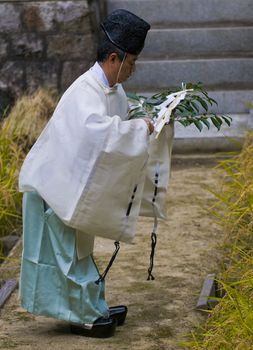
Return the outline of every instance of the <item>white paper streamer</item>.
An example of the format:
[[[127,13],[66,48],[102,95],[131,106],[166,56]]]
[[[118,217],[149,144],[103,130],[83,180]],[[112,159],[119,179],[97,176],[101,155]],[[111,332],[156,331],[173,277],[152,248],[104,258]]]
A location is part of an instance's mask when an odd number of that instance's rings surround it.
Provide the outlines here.
[[[185,89],[168,95],[165,101],[157,107],[161,109],[160,110],[158,114],[158,116],[154,123],[154,132],[156,133],[155,138],[157,139],[164,125],[170,121],[170,117],[173,110],[185,97],[188,91],[193,91],[193,89]]]

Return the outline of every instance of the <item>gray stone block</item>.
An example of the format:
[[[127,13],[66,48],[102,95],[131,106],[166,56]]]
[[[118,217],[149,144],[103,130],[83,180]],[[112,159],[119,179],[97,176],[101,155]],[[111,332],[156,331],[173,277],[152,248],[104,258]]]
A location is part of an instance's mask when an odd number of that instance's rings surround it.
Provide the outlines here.
[[[194,126],[183,127],[180,123],[176,122],[175,125],[175,138],[173,148],[173,153],[179,154],[199,152],[202,153],[226,151],[236,151],[241,149],[246,132],[253,129],[253,120],[248,114],[236,115],[230,114],[232,121],[230,128],[225,123],[219,131],[213,126],[208,130],[205,126],[201,132]]]
[[[46,2],[42,8],[41,3],[31,2],[27,2],[29,3],[24,3],[24,5],[22,9],[22,21],[23,27],[25,31],[37,32],[50,30],[54,30],[52,4],[51,5]]]
[[[13,104],[15,100],[15,98],[12,91],[9,89],[3,89],[5,90],[0,89],[0,122],[3,116],[4,117],[5,117]]]
[[[227,89],[231,90],[236,89],[253,89],[253,58],[237,58],[233,59],[225,58],[223,59],[167,60],[159,60],[141,61],[137,63],[136,71],[134,74],[125,85],[128,90],[137,91],[152,91],[167,88],[173,86],[180,86],[182,82],[196,82],[201,81],[208,88],[223,89]]]
[[[24,4],[23,13],[22,15],[23,19],[23,23],[26,29],[30,31],[53,31],[61,29],[67,31],[78,31],[82,32],[88,30],[86,15],[88,14],[88,6],[87,1],[35,1],[33,2],[29,2]]]
[[[208,58],[230,56],[234,57],[253,56],[253,27],[224,27],[220,28],[194,28],[172,29],[154,29],[149,31],[146,41],[145,46],[140,58],[164,58],[195,57],[208,57]]]
[[[16,235],[9,235],[0,238],[0,250],[3,255],[6,256],[10,253],[11,250],[15,245],[20,238],[20,236]]]
[[[58,2],[55,10],[55,19],[58,24],[58,29],[71,32],[79,32],[86,33],[90,32],[90,25],[91,27],[89,16],[89,10],[88,6],[87,1],[62,1]]]
[[[239,138],[243,138],[248,130],[253,130],[253,119],[249,118],[249,114],[230,114],[231,118],[232,118],[232,122],[230,127],[224,123],[219,131],[218,131],[216,127],[211,124],[210,130],[206,128],[208,127],[204,127],[201,132],[193,125],[185,127],[180,124],[181,123],[175,122],[175,139],[190,138],[229,138],[234,139]]]
[[[252,0],[207,0],[203,1],[195,0],[159,0],[159,6],[158,1],[148,0],[107,0],[107,6],[108,12],[118,8],[123,8],[135,13],[154,25],[159,26],[170,25],[168,26],[190,25],[203,24],[204,26],[222,22],[225,23],[232,23],[232,24],[244,22],[253,24],[253,11]]]
[[[18,56],[20,59],[21,57],[25,59],[30,58],[42,58],[44,50],[43,39],[32,33],[27,33],[25,34],[15,34],[10,36],[11,40],[11,55],[14,56]]]
[[[3,282],[5,283],[1,283],[0,288],[0,308],[2,308],[4,304],[7,300],[18,285],[18,283],[16,279],[9,279],[5,281]]]
[[[43,86],[56,89],[58,88],[58,86],[59,64],[55,62],[40,62],[36,61],[38,62],[30,62],[26,67],[26,78],[27,88],[29,92],[31,92],[38,88],[38,87]]]
[[[59,34],[47,36],[47,43],[48,47],[47,50],[47,54],[48,58],[54,58],[56,57],[62,59],[79,59],[90,60],[94,57],[94,53],[95,49],[93,36],[89,34],[87,35],[65,34]]]
[[[214,299],[217,297],[216,292],[216,287],[215,274],[210,274],[206,276],[206,277],[203,284],[199,299],[197,303],[196,308],[198,310],[207,310],[213,308],[218,303],[217,299]]]
[[[7,32],[16,31],[20,30],[21,26],[20,13],[20,8],[19,6],[15,6],[15,4],[4,3],[0,3],[0,33]]]
[[[71,84],[72,82],[87,70],[89,69],[92,64],[92,62],[87,61],[83,60],[83,62],[78,62],[74,61],[64,62],[63,67],[61,78],[61,91],[65,91]]]
[[[63,85],[67,85],[71,78],[70,67],[69,73],[65,73],[67,65],[63,67],[64,61],[72,61],[72,70],[74,76],[74,60],[76,66],[86,66],[94,60],[95,52],[95,34],[93,31],[92,15],[94,11],[88,0],[33,0],[35,1],[25,0],[20,1],[12,0],[0,0],[0,72],[1,76],[0,83],[0,91],[3,91],[3,98],[0,94],[1,101],[6,100],[5,96],[6,92],[12,91],[14,95],[21,94],[24,90],[33,91],[38,87],[44,85],[58,89]],[[61,78],[62,70],[66,76]]]
[[[11,90],[14,94],[18,94],[23,88],[24,90],[24,66],[22,62],[18,62],[8,61],[1,66],[0,71],[0,90],[2,90],[6,91]]]
[[[231,114],[235,113],[239,114],[248,113],[250,112],[250,109],[247,103],[253,101],[253,90],[237,90],[231,91],[227,90],[229,91],[210,91],[209,93],[210,97],[214,98],[217,102],[219,106],[213,105],[213,106],[210,110],[210,112],[227,114]]]
[[[7,57],[7,53],[8,45],[6,39],[2,37],[0,37],[0,62]]]
[[[196,137],[198,138],[182,138],[174,140],[173,149],[173,154],[197,154],[201,153],[205,154],[207,153],[228,152],[232,152],[241,150],[243,143],[244,139],[240,138],[235,140],[224,138],[216,137],[218,138],[202,138]]]

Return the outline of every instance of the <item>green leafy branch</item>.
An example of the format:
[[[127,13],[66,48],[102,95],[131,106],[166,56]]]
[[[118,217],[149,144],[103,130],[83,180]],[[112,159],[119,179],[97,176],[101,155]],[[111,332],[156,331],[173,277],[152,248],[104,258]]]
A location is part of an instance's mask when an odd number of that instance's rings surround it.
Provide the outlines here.
[[[209,129],[212,123],[219,131],[224,122],[230,127],[232,120],[231,116],[224,115],[218,115],[215,113],[208,113],[209,108],[215,104],[217,105],[216,101],[208,95],[201,82],[195,84],[190,83],[186,84],[182,84],[182,88],[168,89],[156,94],[151,97],[139,96],[129,92],[128,97],[131,103],[131,107],[129,113],[129,119],[137,118],[150,117],[155,121],[160,110],[160,106],[166,99],[169,94],[182,90],[188,89],[193,90],[187,92],[185,99],[181,101],[175,108],[171,116],[171,119],[180,123],[185,127],[194,124],[200,132],[205,125]]]

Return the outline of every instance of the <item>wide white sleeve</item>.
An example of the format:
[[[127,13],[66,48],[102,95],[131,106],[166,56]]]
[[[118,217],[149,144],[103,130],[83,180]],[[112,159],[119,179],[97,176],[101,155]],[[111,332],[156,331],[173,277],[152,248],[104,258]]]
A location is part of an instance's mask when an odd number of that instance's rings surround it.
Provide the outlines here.
[[[170,123],[169,125],[165,125],[157,139],[152,135],[149,146],[149,158],[146,171],[145,182],[141,203],[140,216],[152,217],[156,216],[163,219],[167,219],[167,190],[170,178],[171,162],[172,151],[174,136],[174,124]]]
[[[122,121],[118,115],[110,116],[106,114],[106,103],[80,90],[80,96],[71,93],[66,100],[61,101],[52,118],[27,156],[21,169],[19,181],[21,191],[37,191],[59,217],[68,225],[92,235],[98,235],[119,240],[129,241],[133,238],[135,231],[135,226],[139,211],[146,165],[148,156],[147,152],[149,139],[148,130],[145,122],[141,120]]]

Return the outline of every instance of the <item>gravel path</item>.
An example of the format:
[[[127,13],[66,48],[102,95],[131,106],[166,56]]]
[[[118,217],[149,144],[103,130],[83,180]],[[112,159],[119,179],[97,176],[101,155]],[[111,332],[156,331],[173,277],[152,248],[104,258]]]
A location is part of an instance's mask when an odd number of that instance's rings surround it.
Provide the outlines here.
[[[177,350],[181,349],[180,343],[189,332],[204,319],[204,315],[194,309],[206,274],[216,272],[219,255],[218,245],[221,235],[220,228],[215,224],[206,210],[213,202],[213,196],[205,189],[205,185],[216,186],[216,181],[212,169],[215,163],[215,158],[211,156],[182,156],[173,158],[172,176],[168,195],[169,221],[159,223],[157,245],[154,271],[155,281],[147,281],[147,269],[149,264],[150,244],[150,234],[152,227],[152,220],[141,218],[138,225],[137,237],[133,245],[122,244],[120,252],[115,263],[109,273],[106,286],[107,301],[111,305],[124,304],[128,306],[129,311],[126,323],[123,327],[119,327],[114,337],[106,340],[90,339],[69,334],[67,323],[43,317],[36,317],[27,313],[19,306],[17,290],[12,296],[1,311],[0,318],[0,346],[1,350],[8,349],[32,350],[36,349],[63,350],[68,349],[79,350],[117,350],[131,349],[138,350]],[[104,268],[114,248],[111,241],[97,239],[95,254],[100,269]],[[18,279],[21,244],[15,250],[9,262],[0,268],[1,278],[15,275]]]

